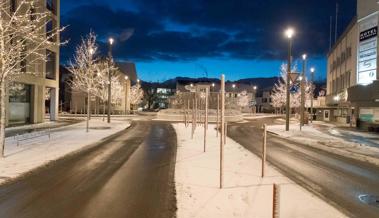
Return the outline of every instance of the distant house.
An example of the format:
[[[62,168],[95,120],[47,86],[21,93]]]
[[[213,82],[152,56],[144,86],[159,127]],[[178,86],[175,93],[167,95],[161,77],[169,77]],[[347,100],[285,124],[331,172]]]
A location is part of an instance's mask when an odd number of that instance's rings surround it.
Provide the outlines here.
[[[257,112],[260,113],[270,113],[274,112],[274,107],[271,105],[272,101],[271,96],[272,92],[272,88],[266,88],[268,89],[260,90],[257,95],[256,102]]]

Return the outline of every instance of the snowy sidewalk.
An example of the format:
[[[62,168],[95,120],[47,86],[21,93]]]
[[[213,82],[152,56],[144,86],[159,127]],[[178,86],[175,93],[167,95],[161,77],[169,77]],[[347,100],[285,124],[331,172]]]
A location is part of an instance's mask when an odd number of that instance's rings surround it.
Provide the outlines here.
[[[99,119],[92,119],[90,122],[90,130],[87,134],[85,127],[87,122],[83,122],[65,127],[59,128],[51,132],[51,140],[47,135],[20,142],[19,146],[17,146],[17,140],[13,137],[6,138],[5,153],[5,158],[0,159],[0,184],[10,179],[15,178],[25,173],[59,158],[93,143],[97,142],[130,126],[129,122],[121,120],[112,120],[111,125]]]
[[[346,217],[334,208],[318,198],[314,196],[281,174],[275,169],[268,165],[266,169],[266,177],[262,179],[260,176],[261,167],[261,159],[256,156],[228,137],[224,150],[224,187],[221,191],[219,188],[219,138],[215,137],[214,125],[209,125],[207,153],[203,153],[203,130],[200,126],[197,130],[193,140],[190,139],[191,127],[185,128],[183,124],[173,124],[177,134],[178,145],[175,175],[178,208],[177,215],[178,218],[229,218],[233,217],[246,218],[258,217],[261,218],[272,217],[272,183],[280,184],[281,189],[280,206],[280,217],[295,218],[328,217],[333,218]]]
[[[286,138],[295,142],[300,143],[340,155],[345,156],[356,159],[361,161],[365,161],[379,166],[379,148],[375,147],[369,146],[365,144],[353,142],[346,140],[345,141],[343,137],[333,136],[333,134],[339,134],[332,129],[330,133],[326,133],[319,130],[312,125],[313,124],[305,125],[302,129],[302,131],[299,130],[299,124],[298,123],[294,124],[290,124],[290,131],[285,131],[285,125],[268,125],[268,131],[273,133],[281,137]]]

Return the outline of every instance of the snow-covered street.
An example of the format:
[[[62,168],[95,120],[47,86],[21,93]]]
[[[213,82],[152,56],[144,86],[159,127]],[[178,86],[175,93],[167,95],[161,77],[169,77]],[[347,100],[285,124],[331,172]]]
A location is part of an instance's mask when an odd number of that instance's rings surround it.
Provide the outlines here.
[[[290,127],[290,131],[285,131],[285,125],[268,125],[268,131],[277,135],[281,137],[286,138],[290,140],[308,145],[316,148],[357,159],[358,160],[362,160],[379,166],[379,147],[370,146],[370,145],[352,141],[347,140],[342,136],[340,132],[341,130],[330,128],[327,133],[321,130],[318,126],[327,124],[315,121],[315,125],[311,124],[303,126],[301,131],[299,131],[299,123],[291,123]],[[360,133],[356,132],[354,134],[366,137],[370,134],[367,133]]]
[[[6,138],[5,154],[5,158],[0,159],[0,184],[10,179],[15,178],[27,172],[44,165],[68,154],[79,150],[89,145],[97,142],[130,126],[129,122],[122,120],[112,120],[112,123],[108,124],[100,119],[93,118],[90,122],[90,130],[87,134],[85,128],[86,124],[83,122],[65,127],[62,127],[51,132],[50,141],[48,135],[32,138],[24,141],[20,141],[17,147],[17,138],[13,137]]]
[[[207,151],[203,153],[203,130],[201,126],[197,128],[195,136],[192,141],[190,137],[191,127],[185,128],[183,124],[173,124],[177,134],[178,146],[175,174],[178,210],[177,215],[178,218],[196,217],[250,217],[272,217],[272,183],[280,184],[280,217],[296,218],[317,217],[346,217],[334,208],[317,197],[313,195],[280,173],[270,165],[266,168],[266,177],[262,179],[260,176],[261,168],[261,159],[253,154],[231,139],[227,137],[224,153],[224,188],[219,190],[219,141],[214,130],[214,125],[210,125],[207,138],[208,142]]]

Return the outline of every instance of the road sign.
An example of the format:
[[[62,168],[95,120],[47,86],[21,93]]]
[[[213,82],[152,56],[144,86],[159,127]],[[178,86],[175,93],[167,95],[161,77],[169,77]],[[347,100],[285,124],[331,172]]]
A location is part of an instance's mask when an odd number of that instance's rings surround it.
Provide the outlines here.
[[[290,72],[292,73],[289,73],[290,80],[293,82],[291,83],[295,83],[298,78],[300,74],[300,73],[295,72]]]

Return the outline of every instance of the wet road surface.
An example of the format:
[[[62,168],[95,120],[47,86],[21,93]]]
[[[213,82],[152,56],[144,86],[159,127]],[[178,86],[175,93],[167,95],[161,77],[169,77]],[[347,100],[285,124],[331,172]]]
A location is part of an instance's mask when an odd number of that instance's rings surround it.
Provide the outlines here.
[[[267,160],[276,167],[283,173],[301,185],[327,201],[343,212],[352,217],[379,218],[379,200],[376,204],[374,201],[371,205],[361,202],[359,197],[364,198],[361,196],[367,194],[379,196],[379,168],[370,164],[330,153],[297,143],[269,134],[267,144]],[[261,126],[265,123],[272,123],[274,119],[268,118],[249,122],[249,123],[232,124],[228,125],[228,136],[232,138],[249,150],[256,154],[260,155],[262,143],[262,131]]]
[[[59,160],[20,179],[0,187],[0,218],[7,218],[74,218],[78,217],[89,218],[121,217],[136,218],[169,218],[175,216],[176,207],[175,196],[174,173],[176,153],[176,133],[170,124],[161,122],[138,121],[133,123],[130,128],[98,144],[91,146],[84,151]]]

